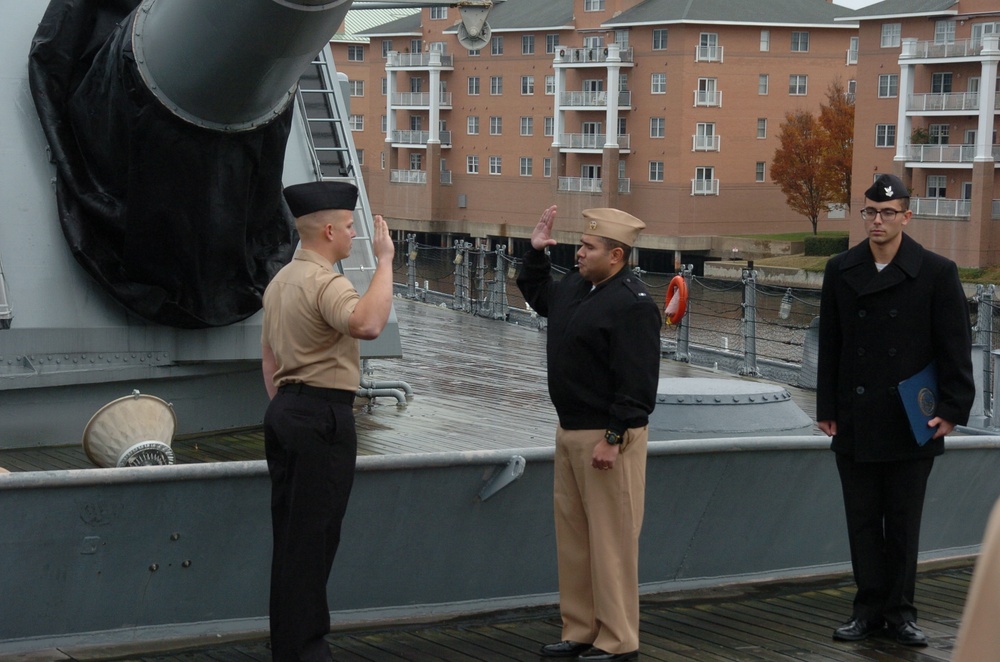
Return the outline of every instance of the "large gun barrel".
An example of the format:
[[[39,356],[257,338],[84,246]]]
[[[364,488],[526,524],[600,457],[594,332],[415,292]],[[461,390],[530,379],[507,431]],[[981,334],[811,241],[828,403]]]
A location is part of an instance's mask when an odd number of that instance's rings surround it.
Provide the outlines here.
[[[340,25],[353,0],[144,0],[135,13],[132,41],[137,67],[146,85],[156,98],[179,117],[205,128],[231,130],[251,129],[271,121],[291,100],[299,76]]]

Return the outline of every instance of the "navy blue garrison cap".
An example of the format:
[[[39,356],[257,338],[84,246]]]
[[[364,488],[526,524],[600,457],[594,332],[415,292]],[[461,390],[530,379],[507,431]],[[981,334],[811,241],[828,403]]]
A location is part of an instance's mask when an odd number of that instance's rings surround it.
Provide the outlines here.
[[[910,197],[910,193],[904,184],[897,176],[890,174],[883,174],[878,177],[870,188],[865,193],[865,198],[875,202],[884,202],[897,199]]]
[[[323,181],[292,185],[284,189],[284,197],[292,213],[296,218],[319,211],[329,209],[345,209],[353,211],[356,206],[358,195],[358,188],[350,183]]]

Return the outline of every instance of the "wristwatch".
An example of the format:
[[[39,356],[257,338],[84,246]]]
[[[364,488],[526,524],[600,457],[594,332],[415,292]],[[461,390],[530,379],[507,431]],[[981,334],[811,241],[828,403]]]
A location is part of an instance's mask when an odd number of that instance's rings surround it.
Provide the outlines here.
[[[622,442],[622,434],[615,432],[611,430],[606,430],[604,437],[606,442],[611,445],[620,445]]]

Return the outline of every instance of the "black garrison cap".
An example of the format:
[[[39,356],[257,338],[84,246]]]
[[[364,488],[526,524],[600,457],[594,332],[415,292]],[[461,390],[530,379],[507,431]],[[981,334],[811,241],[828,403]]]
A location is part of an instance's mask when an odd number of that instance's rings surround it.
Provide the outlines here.
[[[284,195],[287,203],[293,215],[297,218],[317,211],[329,209],[345,209],[353,211],[356,206],[358,195],[358,188],[350,183],[323,181],[292,185],[284,189]]]
[[[910,197],[910,193],[904,184],[897,176],[890,174],[883,174],[878,177],[870,188],[864,192],[865,198],[875,202],[884,202],[897,199]]]

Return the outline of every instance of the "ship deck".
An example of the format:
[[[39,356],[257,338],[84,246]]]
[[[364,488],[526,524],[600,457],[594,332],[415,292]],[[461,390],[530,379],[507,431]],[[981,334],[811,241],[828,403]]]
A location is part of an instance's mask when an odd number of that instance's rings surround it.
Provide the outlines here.
[[[950,660],[972,571],[970,562],[952,564],[940,563],[924,567],[918,578],[916,593],[921,625],[930,640],[927,648],[910,648],[899,645],[886,635],[876,635],[863,642],[836,642],[831,639],[832,630],[850,613],[854,587],[848,577],[838,576],[708,589],[643,597],[642,603],[640,660],[653,661],[778,661],[783,660],[913,662]],[[555,607],[524,610],[438,624],[418,624],[366,630],[336,630],[328,637],[335,661],[342,662],[539,661],[539,646],[560,639],[559,615]],[[153,652],[149,645],[111,648],[95,646],[37,652],[14,658],[23,662],[70,660],[82,661],[125,659],[137,662],[263,662],[272,659],[266,639],[173,643],[173,649]]]
[[[371,379],[378,381],[406,381],[415,393],[405,406],[398,406],[394,398],[359,399],[356,409],[360,455],[463,451],[552,446],[557,416],[548,398],[545,371],[545,333],[529,326],[521,326],[405,299],[395,299],[403,353],[402,359],[370,359]],[[261,429],[252,429],[174,439],[172,446],[178,463],[264,459]],[[0,466],[13,472],[93,468],[78,442],[62,446],[0,450]],[[749,379],[664,358],[660,363],[660,377],[687,377]],[[814,392],[782,384],[810,418],[814,411]]]

